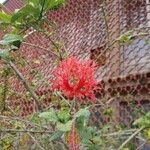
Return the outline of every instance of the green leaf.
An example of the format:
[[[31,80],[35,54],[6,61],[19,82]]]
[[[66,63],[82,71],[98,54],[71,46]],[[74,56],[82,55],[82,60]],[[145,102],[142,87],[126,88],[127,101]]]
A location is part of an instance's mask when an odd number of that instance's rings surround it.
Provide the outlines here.
[[[11,45],[11,49],[16,50],[18,49],[18,47],[13,45]]]
[[[56,10],[62,5],[65,3],[65,0],[46,0],[45,6],[47,11],[48,10],[51,9],[52,10]]]
[[[106,108],[103,113],[105,114],[103,115],[111,116],[113,112],[112,108]]]
[[[93,139],[94,138],[96,133],[96,129],[91,127],[85,127],[87,128],[83,128],[83,129],[79,131],[81,138],[84,143],[88,143],[90,139]]]
[[[105,125],[101,128],[100,132],[104,134],[104,133],[108,133],[110,128],[111,128],[110,125],[107,124]]]
[[[37,112],[35,113],[30,116],[29,115],[29,120],[34,123],[39,124],[41,123],[41,118],[39,116],[39,112]]]
[[[66,132],[71,130],[73,121],[71,120],[66,123],[65,124],[60,122],[57,122],[57,126],[56,126],[58,130]]]
[[[88,130],[84,129],[80,132],[79,131],[80,135],[80,138],[81,136],[82,143],[86,144],[89,143],[89,139],[92,139],[92,135]]]
[[[53,122],[57,122],[58,120],[57,114],[56,113],[54,109],[50,109],[49,111],[40,113],[39,116],[41,118],[46,119],[46,121]]]
[[[17,41],[22,42],[23,41],[23,37],[19,35],[15,34],[7,34],[2,38],[4,39],[0,41],[0,44],[3,45],[11,44],[14,45],[12,43]]]
[[[8,60],[10,58],[9,54],[9,50],[0,50],[0,58],[2,58],[6,60]]]
[[[100,145],[96,145],[92,144],[88,146],[87,150],[101,150],[103,149],[98,146]]]
[[[19,22],[17,23],[24,23],[25,22],[24,19],[28,19],[25,21],[29,22],[35,20],[36,20],[36,19],[39,15],[40,11],[39,8],[37,8],[30,4],[27,5],[21,9],[14,12],[13,16],[12,14],[11,22],[13,23],[17,22],[15,23]]]
[[[86,126],[90,116],[90,111],[86,108],[82,109],[81,109],[76,113],[76,117],[77,119],[76,118],[77,123],[77,128],[82,131],[85,126]]]
[[[8,29],[6,28],[10,25],[11,19],[11,15],[4,13],[6,12],[1,11],[0,14],[0,26],[1,30],[5,30],[4,31]]]
[[[86,108],[82,109],[80,109],[76,114],[76,118],[78,118],[82,116],[85,116],[83,117],[88,118],[90,115],[90,111]]]
[[[14,22],[19,20],[21,18],[23,18],[21,17],[25,14],[23,12],[18,9],[16,9],[13,14],[11,19],[11,23],[15,23]]]
[[[150,112],[147,113],[147,114],[140,118],[136,120],[133,124],[134,125],[136,125],[146,127],[150,127]]]
[[[9,23],[11,22],[11,15],[9,15],[2,11],[1,13],[0,11],[0,19],[2,22]]]
[[[96,136],[92,138],[93,142],[99,144],[99,145],[103,143],[103,142],[100,136]]]
[[[65,123],[68,121],[69,121],[69,120],[71,117],[69,110],[65,109],[63,109],[57,113],[58,119],[59,117],[60,122]]]
[[[53,133],[50,138],[50,141],[56,140],[60,138],[63,134],[65,132],[59,131],[57,131]]]
[[[131,42],[131,41],[133,37],[133,31],[129,31],[121,35],[118,39],[121,44],[123,44]]]

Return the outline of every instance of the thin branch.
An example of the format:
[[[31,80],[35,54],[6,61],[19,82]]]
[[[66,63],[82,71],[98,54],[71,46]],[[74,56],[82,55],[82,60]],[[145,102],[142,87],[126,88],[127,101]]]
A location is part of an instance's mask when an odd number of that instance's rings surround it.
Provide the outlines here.
[[[144,127],[142,127],[135,132],[122,144],[117,150],[122,150],[123,147],[127,144],[139,133],[146,128]]]
[[[17,68],[13,62],[12,61],[8,61],[10,62],[7,62],[10,66],[15,72],[24,85],[27,90],[28,90],[35,102],[38,110],[42,110],[42,108],[38,100],[38,96],[36,94],[31,88],[22,74]]]
[[[29,133],[28,134],[33,140],[41,150],[45,150],[45,148],[43,148],[40,144],[35,138],[34,136]]]
[[[103,53],[101,53],[97,56],[96,61],[104,54],[105,54],[106,51],[110,49],[109,48],[115,44],[115,43],[120,41],[120,37],[123,35],[128,33],[130,31],[127,31],[127,32],[123,34],[117,38],[112,40],[111,42],[109,41],[108,40],[105,44],[109,46],[105,48],[102,52]],[[135,34],[131,35],[132,37],[131,38],[131,42],[132,40],[133,39],[139,37],[146,36],[150,34],[148,33],[138,33],[140,34]],[[135,31],[139,29],[137,28],[136,28],[131,31]]]
[[[58,46],[51,38],[48,34],[46,34],[48,33],[43,30],[37,30],[40,32],[43,34],[44,34],[44,35],[52,44],[57,50],[59,52],[59,56],[57,56],[61,62],[62,58],[63,59],[62,55]]]
[[[45,48],[44,47],[33,44],[25,42],[22,43],[33,47],[34,47],[42,49],[53,54],[58,57],[58,55],[54,52]]]
[[[32,31],[26,34],[26,36],[25,34],[23,38],[25,39],[29,36],[35,32],[36,32],[36,30],[32,30]]]
[[[132,133],[137,131],[139,129],[129,129],[131,130],[126,130],[112,133],[108,134],[103,134],[102,137],[107,137],[114,136],[127,135],[131,135]]]
[[[104,19],[105,27],[106,25],[107,38],[108,44],[110,41],[110,36],[109,31],[108,20],[105,10],[104,6],[105,8],[106,5],[104,0],[103,3],[101,5],[102,12]]]
[[[30,126],[38,127],[42,127],[43,129],[50,130],[48,128],[44,126],[40,126],[39,124],[33,123],[32,122],[19,117],[15,117],[5,116],[0,115],[1,120],[2,119],[9,120],[16,120],[32,125]]]
[[[63,101],[71,107],[71,105],[60,92],[55,92],[56,96],[61,96],[59,97],[63,99],[61,100],[65,100]]]
[[[43,131],[29,130],[22,130],[8,129],[0,129],[0,132],[6,132],[10,133],[14,132],[18,133],[16,132],[27,133],[25,132],[34,133],[40,134],[45,133],[51,134],[55,132],[49,131]]]
[[[144,141],[138,148],[135,149],[137,150],[141,150],[142,147],[143,149],[143,147],[146,143],[148,141]]]
[[[54,145],[53,143],[51,144],[50,145],[51,150],[55,150]]]
[[[18,116],[18,114],[9,106],[7,106],[8,110],[16,116]]]

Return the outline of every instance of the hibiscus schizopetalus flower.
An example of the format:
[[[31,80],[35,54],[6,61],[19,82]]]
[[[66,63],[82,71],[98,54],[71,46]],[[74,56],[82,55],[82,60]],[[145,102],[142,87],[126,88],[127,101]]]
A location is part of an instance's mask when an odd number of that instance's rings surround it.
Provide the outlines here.
[[[54,71],[53,73],[54,79],[51,81],[53,90],[57,90],[63,92],[63,93],[67,98],[71,99],[75,97],[81,100],[86,97],[88,97],[91,101],[95,101],[95,98],[94,91],[97,87],[97,82],[94,76],[96,69],[95,65],[91,60],[87,61],[80,61],[75,57],[72,56],[62,61]]]

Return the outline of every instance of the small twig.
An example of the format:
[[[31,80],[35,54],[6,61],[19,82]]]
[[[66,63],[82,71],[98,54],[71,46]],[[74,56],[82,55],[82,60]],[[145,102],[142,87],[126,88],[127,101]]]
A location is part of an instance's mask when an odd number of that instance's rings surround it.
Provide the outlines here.
[[[22,43],[33,47],[34,47],[42,49],[53,54],[58,57],[58,55],[54,52],[45,48],[41,46],[36,45],[31,43],[24,42]]]
[[[40,144],[35,138],[34,136],[29,133],[28,134],[38,146],[41,150],[45,150],[45,148],[43,148]]]
[[[59,52],[59,57],[57,54],[57,57],[61,62],[63,58],[62,59],[62,55],[60,51],[59,47],[51,38],[44,30],[37,30],[40,32],[48,39],[57,50],[58,54]]]
[[[39,124],[33,123],[27,120],[23,119],[19,117],[15,117],[5,116],[0,115],[1,120],[2,119],[9,120],[18,120],[25,123],[32,125],[30,126],[38,127],[42,127],[44,129],[48,130],[48,128],[44,126],[40,126]]]
[[[37,31],[35,30],[33,30],[27,34],[23,37],[25,39],[29,36],[35,32]]]
[[[22,130],[8,129],[0,129],[0,132],[8,132],[9,133],[14,132],[18,133],[17,132],[27,133],[25,132],[33,133],[37,133],[41,134],[42,133],[46,133],[51,134],[55,132],[49,131],[42,131],[28,130]]]
[[[55,150],[54,145],[53,143],[51,144],[50,145],[51,150]]]
[[[104,54],[105,54],[106,51],[110,49],[109,48],[115,44],[116,43],[120,41],[120,37],[123,35],[127,34],[129,31],[127,31],[127,32],[118,37],[117,38],[110,41],[106,41],[106,43],[105,44],[109,46],[107,47],[97,56],[96,61]],[[131,40],[138,37],[142,36],[146,36],[150,34],[148,33],[141,33],[137,34],[133,34]],[[135,31],[139,29],[137,28],[136,28],[131,31]]]
[[[145,141],[135,150],[141,150],[141,148],[145,145],[147,141]]]
[[[71,107],[71,105],[64,97],[60,92],[55,92],[57,96],[58,95],[59,96]]]
[[[104,6],[105,7],[106,6],[105,1],[103,1],[101,6],[102,12],[104,19],[105,27],[106,25],[107,38],[108,44],[110,41],[110,36],[108,23],[108,19],[106,14]]]
[[[31,88],[28,84],[26,80],[22,74],[17,68],[12,61],[7,61],[7,62],[10,66],[15,72],[22,82],[27,90],[28,90],[35,102],[38,110],[42,110],[42,108],[38,100],[38,96],[36,94]]]
[[[111,98],[107,101],[105,102],[107,103],[104,103],[100,100],[98,100],[98,104],[93,104],[88,107],[88,108],[93,107],[100,106],[104,108],[107,108],[115,99],[116,98]]]
[[[144,127],[142,127],[135,132],[122,144],[117,150],[122,150],[123,147],[129,142],[139,133],[146,128]]]
[[[106,103],[108,105],[110,105],[112,102],[116,100],[116,96],[115,98],[113,97],[109,99]]]
[[[16,116],[18,116],[18,114],[9,106],[7,106],[7,107],[11,113],[12,113]]]
[[[134,132],[138,130],[136,129],[131,129],[129,130],[121,131],[108,134],[106,134],[100,135],[103,137],[117,136],[124,135],[130,135]]]

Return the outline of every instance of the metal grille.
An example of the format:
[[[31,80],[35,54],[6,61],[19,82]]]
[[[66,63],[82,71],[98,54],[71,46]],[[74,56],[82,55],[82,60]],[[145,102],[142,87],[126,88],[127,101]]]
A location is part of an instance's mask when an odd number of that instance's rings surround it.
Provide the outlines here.
[[[48,15],[49,20],[54,20],[56,29],[52,32],[47,22],[45,23],[43,28],[47,31],[52,33],[51,39],[62,46],[62,49],[66,49],[70,55],[75,55],[81,59],[92,59],[97,63],[98,67],[96,76],[100,84],[101,89],[95,92],[100,103],[107,103],[107,107],[110,112],[105,112],[103,106],[99,106],[92,109],[94,124],[99,127],[106,123],[121,123],[129,127],[135,118],[137,118],[142,114],[136,112],[140,109],[145,112],[150,111],[150,47],[149,43],[150,35],[149,36],[150,28],[150,3],[146,0],[107,0],[103,2],[99,0],[69,0],[66,5],[57,11],[49,12]],[[29,36],[26,42],[21,46],[21,50],[12,54],[19,69],[30,83],[34,83],[36,92],[40,97],[44,96],[44,100],[43,104],[46,108],[50,104],[51,98],[49,85],[50,85],[49,81],[54,66],[55,66],[54,62],[55,56],[51,52],[54,48],[50,40],[40,33],[36,32]],[[34,110],[34,105],[32,101],[28,101],[28,94],[21,83],[12,72],[9,80],[9,89],[14,91],[14,94],[11,94],[8,102],[13,109],[19,107],[20,111],[19,110],[20,115],[25,116],[31,114]],[[127,43],[122,43],[118,40],[122,34],[126,34],[130,30],[133,35],[132,40]],[[11,0],[6,3],[6,7],[11,11],[21,6]],[[3,63],[0,69],[3,70]],[[3,78],[0,82],[3,84]]]

